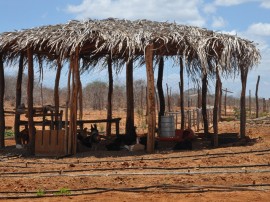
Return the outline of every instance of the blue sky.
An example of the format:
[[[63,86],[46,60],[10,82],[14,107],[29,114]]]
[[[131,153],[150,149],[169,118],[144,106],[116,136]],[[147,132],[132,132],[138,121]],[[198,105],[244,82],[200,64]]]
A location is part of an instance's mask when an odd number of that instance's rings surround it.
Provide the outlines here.
[[[262,55],[261,63],[250,72],[248,83],[247,90],[251,90],[253,95],[255,94],[255,88],[258,75],[261,76],[259,95],[261,97],[270,98],[270,63],[270,0],[170,0],[0,0],[0,32],[11,31],[45,25],[63,23],[73,19],[83,19],[87,18],[100,19],[111,17],[124,18],[132,20],[139,19],[146,19],[160,21],[168,21],[208,28],[216,31],[230,33],[253,41],[257,43]],[[168,67],[165,71],[164,76],[164,82],[167,82],[177,90],[179,74],[179,69],[175,67]],[[234,95],[240,95],[241,86],[239,76],[234,79],[223,79],[223,86],[234,92]],[[50,85],[52,79],[45,79],[54,77],[55,72],[49,72],[45,74],[44,85]],[[135,77],[136,79],[144,78],[144,74],[140,72],[142,70],[135,70]],[[89,75],[82,75],[83,83],[90,82]],[[106,78],[106,72],[101,72],[98,79]],[[118,76],[117,80],[123,83],[124,74]],[[63,88],[66,84],[65,77],[60,81]],[[5,71],[9,74],[17,70],[10,68]],[[166,65],[171,66],[171,62],[167,62]]]

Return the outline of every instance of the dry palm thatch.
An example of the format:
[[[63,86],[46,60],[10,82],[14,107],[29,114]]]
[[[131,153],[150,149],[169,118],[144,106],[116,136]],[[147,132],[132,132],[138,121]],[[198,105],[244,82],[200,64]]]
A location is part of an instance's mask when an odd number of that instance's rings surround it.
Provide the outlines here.
[[[150,44],[154,45],[154,54],[169,56],[179,55],[183,57],[190,68],[201,68],[203,72],[210,72],[209,62],[213,61],[221,67],[225,71],[234,71],[239,69],[239,66],[252,67],[258,63],[260,59],[260,53],[253,42],[234,36],[214,32],[209,30],[196,27],[164,22],[156,22],[145,20],[140,20],[134,21],[114,19],[111,18],[104,20],[69,21],[69,23],[50,26],[45,26],[13,32],[2,33],[0,36],[0,50],[3,54],[5,59],[13,59],[18,57],[20,52],[26,51],[29,46],[33,48],[34,54],[47,56],[51,59],[60,58],[61,60],[69,58],[75,51],[76,47],[79,47],[80,58],[86,59],[84,69],[91,64],[97,64],[97,61],[107,55],[111,55],[113,58],[124,59],[128,57],[136,58],[144,55],[145,48]],[[93,62],[89,62],[89,58],[93,58]]]

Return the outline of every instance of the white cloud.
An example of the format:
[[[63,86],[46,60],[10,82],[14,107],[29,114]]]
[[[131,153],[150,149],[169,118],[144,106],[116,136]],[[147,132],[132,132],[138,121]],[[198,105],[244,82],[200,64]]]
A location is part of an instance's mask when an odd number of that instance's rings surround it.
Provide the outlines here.
[[[216,6],[213,4],[208,4],[204,5],[204,9],[203,7],[204,12],[208,14],[215,13],[216,11]]]
[[[268,8],[270,8],[270,1],[268,0],[262,0],[261,5],[261,7]]]
[[[139,19],[145,19],[161,21],[175,21],[178,23],[182,23],[199,26],[205,26],[205,19],[200,15],[199,8],[202,5],[201,0],[173,0],[169,1],[165,0],[114,0],[83,0],[81,4],[77,5],[68,5],[67,11],[75,14],[78,19],[92,18],[95,19],[103,19],[111,17],[119,18],[123,18],[132,20]]]
[[[257,0],[215,0],[214,4],[218,6],[232,6],[241,4],[254,1],[259,1]]]
[[[215,17],[214,15],[213,20],[212,27],[215,28],[220,28],[225,26],[226,25],[226,21],[221,17]]]
[[[212,5],[213,6],[233,6],[242,4],[250,2],[255,2],[260,3],[260,6],[264,8],[270,8],[270,0],[215,0]]]
[[[248,28],[248,32],[255,35],[262,36],[270,36],[270,23],[255,23],[257,24],[253,24]]]

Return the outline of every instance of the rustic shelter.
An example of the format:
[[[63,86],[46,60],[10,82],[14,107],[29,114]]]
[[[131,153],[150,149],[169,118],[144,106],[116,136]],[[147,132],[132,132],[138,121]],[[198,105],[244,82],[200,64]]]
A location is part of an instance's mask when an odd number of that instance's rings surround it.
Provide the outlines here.
[[[182,69],[184,63],[191,73],[200,74],[203,82],[203,90],[206,90],[207,74],[214,75],[220,73],[240,73],[242,82],[241,107],[241,126],[240,131],[241,135],[245,136],[245,88],[248,71],[260,61],[260,54],[254,43],[236,36],[228,35],[197,27],[165,22],[157,22],[145,20],[132,21],[109,18],[104,20],[71,21],[66,24],[51,25],[11,32],[1,33],[0,38],[0,126],[1,146],[4,146],[3,139],[5,129],[3,104],[4,90],[4,64],[11,62],[18,62],[20,72],[24,62],[27,61],[28,67],[28,123],[31,149],[34,153],[35,139],[33,124],[33,99],[34,59],[39,62],[46,61],[57,61],[57,75],[55,87],[55,105],[59,106],[58,88],[62,65],[65,61],[70,63],[70,69],[68,87],[70,91],[67,101],[66,118],[69,122],[66,132],[68,144],[68,154],[76,154],[76,141],[77,121],[81,114],[77,115],[78,105],[81,109],[80,99],[81,93],[80,71],[87,69],[98,61],[106,58],[110,76],[112,71],[112,62],[116,61],[120,64],[126,63],[126,74],[129,85],[127,85],[127,99],[133,96],[132,84],[133,72],[133,62],[138,59],[146,65],[148,112],[148,140],[147,151],[153,153],[156,123],[155,98],[153,64],[154,59],[159,60],[163,56],[179,56],[179,63]],[[133,104],[127,104],[127,128],[134,126],[134,109]],[[20,103],[20,83],[17,83],[17,96],[16,108]],[[109,103],[107,119],[111,119],[111,107]],[[18,81],[21,76],[18,72]],[[112,83],[112,77],[109,82]]]

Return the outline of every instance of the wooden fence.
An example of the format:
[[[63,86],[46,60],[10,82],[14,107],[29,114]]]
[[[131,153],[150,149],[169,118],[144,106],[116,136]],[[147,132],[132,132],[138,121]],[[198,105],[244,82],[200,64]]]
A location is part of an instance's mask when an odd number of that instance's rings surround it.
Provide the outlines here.
[[[202,110],[197,108],[198,109],[195,109],[185,110],[185,116],[184,124],[185,128],[190,128],[196,131],[203,129],[203,125]],[[181,112],[177,112],[165,112],[165,116],[174,116],[175,128],[176,129],[180,129],[181,125]],[[208,109],[207,107],[207,115],[208,121],[210,128],[213,124],[213,107],[209,107]]]

